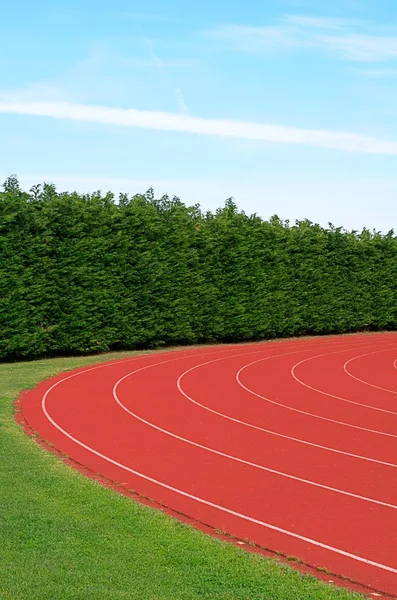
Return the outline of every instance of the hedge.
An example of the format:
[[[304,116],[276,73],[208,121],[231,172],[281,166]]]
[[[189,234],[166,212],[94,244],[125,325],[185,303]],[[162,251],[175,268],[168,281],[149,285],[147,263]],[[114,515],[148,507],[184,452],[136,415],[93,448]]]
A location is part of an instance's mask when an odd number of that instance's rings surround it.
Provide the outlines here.
[[[36,185],[28,192],[22,190],[15,175],[6,180],[0,193],[0,360],[30,359],[47,356],[83,354],[118,349],[150,348],[166,345],[255,340],[284,336],[397,329],[397,239],[392,230],[386,234],[370,230],[350,231],[329,224],[328,229],[306,220],[289,223],[274,216],[268,220],[239,211],[232,198],[214,212],[203,213],[199,206],[187,206],[175,197],[155,198],[152,190],[135,196],[96,193],[86,194],[58,192],[53,184]]]

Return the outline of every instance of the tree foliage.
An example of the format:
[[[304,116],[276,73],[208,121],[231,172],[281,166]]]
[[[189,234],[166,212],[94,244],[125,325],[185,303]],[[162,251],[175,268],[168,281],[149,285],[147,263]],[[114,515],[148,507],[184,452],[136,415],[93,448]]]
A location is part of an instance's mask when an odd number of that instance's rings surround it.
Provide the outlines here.
[[[35,185],[28,193],[22,190],[15,175],[6,180],[0,193],[0,359],[33,358],[42,356],[88,353],[116,349],[150,348],[162,345],[253,340],[292,335],[338,333],[368,329],[397,329],[397,238],[392,231],[385,235],[375,231],[350,232],[330,225],[326,229],[305,219],[292,224],[275,216],[268,220],[239,211],[231,198],[216,212],[202,213],[199,206],[187,207],[177,198],[155,198],[152,189],[143,195],[130,196],[123,194],[116,200],[113,194],[59,193],[51,184]]]

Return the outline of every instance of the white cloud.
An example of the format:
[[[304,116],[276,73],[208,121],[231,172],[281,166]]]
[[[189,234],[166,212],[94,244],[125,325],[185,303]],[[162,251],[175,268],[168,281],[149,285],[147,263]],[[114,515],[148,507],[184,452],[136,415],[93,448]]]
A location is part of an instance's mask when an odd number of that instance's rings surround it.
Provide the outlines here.
[[[194,117],[184,114],[117,108],[61,102],[0,102],[0,113],[38,116],[94,123],[109,124],[124,127],[130,127],[238,138],[243,139],[306,145],[350,152],[397,155],[397,141],[346,132],[297,128],[285,126],[243,121],[213,119]]]
[[[286,15],[274,24],[261,27],[254,27],[238,25],[222,25],[208,32],[209,37],[230,43],[234,47],[243,51],[260,52],[272,48],[279,49],[292,47],[307,48],[318,48],[351,61],[387,61],[397,59],[397,26],[375,26],[363,21],[321,18],[316,17],[293,15]]]

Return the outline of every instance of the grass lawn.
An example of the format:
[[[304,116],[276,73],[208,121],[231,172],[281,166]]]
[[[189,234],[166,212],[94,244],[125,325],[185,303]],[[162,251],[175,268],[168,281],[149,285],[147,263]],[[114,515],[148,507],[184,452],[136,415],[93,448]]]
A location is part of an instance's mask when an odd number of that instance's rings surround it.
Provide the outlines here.
[[[14,401],[21,390],[32,387],[41,380],[68,369],[134,354],[130,353],[105,354],[95,357],[61,358],[22,363],[0,364],[0,600],[120,600],[125,599],[156,600],[324,600],[351,600],[363,597],[325,584],[311,577],[302,575],[277,561],[265,559],[208,536],[161,513],[120,495],[83,476],[37,445],[14,421]]]

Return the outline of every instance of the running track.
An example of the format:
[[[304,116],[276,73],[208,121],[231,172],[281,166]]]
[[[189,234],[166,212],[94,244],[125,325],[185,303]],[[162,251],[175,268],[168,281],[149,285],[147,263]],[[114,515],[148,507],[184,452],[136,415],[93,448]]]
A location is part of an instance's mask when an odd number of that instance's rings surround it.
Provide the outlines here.
[[[58,449],[89,469],[214,528],[289,556],[295,556],[313,567],[321,567],[382,592],[397,595],[397,333],[345,336],[199,348],[144,355],[89,367],[55,377],[22,396],[22,412],[29,426]]]

